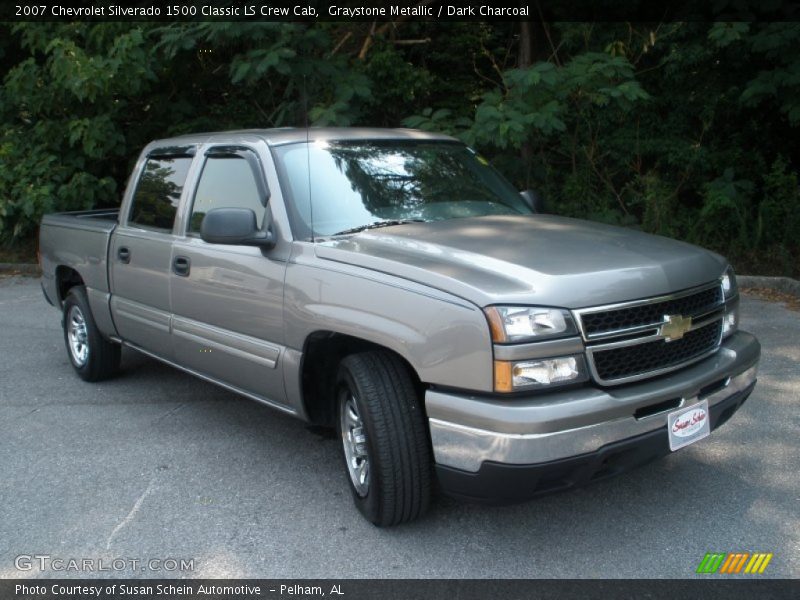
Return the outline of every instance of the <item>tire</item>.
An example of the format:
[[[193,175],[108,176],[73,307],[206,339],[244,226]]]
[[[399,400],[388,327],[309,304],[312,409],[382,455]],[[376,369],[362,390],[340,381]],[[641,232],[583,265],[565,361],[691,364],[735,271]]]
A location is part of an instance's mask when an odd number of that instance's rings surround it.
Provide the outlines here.
[[[382,350],[349,355],[341,361],[336,382],[337,428],[345,459],[345,470],[355,504],[366,519],[378,526],[390,526],[414,520],[426,511],[430,503],[432,462],[424,412],[408,368],[398,357]]]
[[[63,305],[63,327],[65,344],[70,361],[77,374],[85,381],[94,382],[109,378],[118,373],[121,357],[121,345],[105,340],[98,329],[93,318],[84,286],[74,286],[69,290]]]

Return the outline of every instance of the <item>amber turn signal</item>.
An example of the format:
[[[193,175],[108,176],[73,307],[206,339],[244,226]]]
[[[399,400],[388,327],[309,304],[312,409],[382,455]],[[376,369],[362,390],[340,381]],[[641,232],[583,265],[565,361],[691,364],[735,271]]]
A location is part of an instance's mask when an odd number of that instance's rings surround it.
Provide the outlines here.
[[[501,315],[495,307],[489,307],[485,309],[485,313],[490,326],[490,329],[493,342],[498,343],[502,343],[506,341],[505,327],[504,329]]]
[[[496,361],[494,363],[494,388],[495,392],[513,392],[512,367],[512,363],[508,361]]]

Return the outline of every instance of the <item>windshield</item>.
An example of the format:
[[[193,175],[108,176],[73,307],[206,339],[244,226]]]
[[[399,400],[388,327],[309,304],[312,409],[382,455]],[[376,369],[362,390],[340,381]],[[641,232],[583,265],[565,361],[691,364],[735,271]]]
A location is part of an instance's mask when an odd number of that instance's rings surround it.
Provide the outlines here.
[[[323,237],[354,232],[384,222],[433,221],[465,217],[532,213],[517,191],[482,158],[460,143],[435,141],[359,140],[291,143],[273,148],[283,190],[289,205],[293,229],[298,239],[311,239],[313,215],[313,237]]]

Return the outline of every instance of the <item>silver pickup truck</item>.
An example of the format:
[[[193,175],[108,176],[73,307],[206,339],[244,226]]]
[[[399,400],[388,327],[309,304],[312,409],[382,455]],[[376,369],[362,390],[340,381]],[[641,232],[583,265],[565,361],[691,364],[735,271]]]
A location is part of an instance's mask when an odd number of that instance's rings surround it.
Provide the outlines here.
[[[410,130],[354,129],[273,129],[189,135],[153,142],[142,151],[119,210],[55,214],[44,217],[39,235],[44,297],[63,312],[64,338],[71,363],[81,378],[95,382],[117,373],[122,344],[310,423],[338,428],[348,481],[357,507],[373,524],[392,525],[416,518],[426,510],[434,484],[451,495],[476,501],[509,503],[603,479],[700,440],[731,417],[753,390],[761,348],[755,337],[738,329],[738,293],[734,274],[723,257],[691,245],[630,230],[540,213],[534,193],[519,193],[478,154],[450,137]]]

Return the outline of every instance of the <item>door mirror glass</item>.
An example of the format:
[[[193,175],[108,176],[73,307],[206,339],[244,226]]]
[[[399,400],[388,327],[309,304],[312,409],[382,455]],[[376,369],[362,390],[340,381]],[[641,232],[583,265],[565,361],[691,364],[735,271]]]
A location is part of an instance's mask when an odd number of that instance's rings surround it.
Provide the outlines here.
[[[259,229],[255,212],[246,208],[219,208],[209,210],[203,218],[200,229],[201,237],[205,242],[215,244],[242,245],[249,245],[270,248],[275,244],[271,228],[267,227],[263,230]]]

